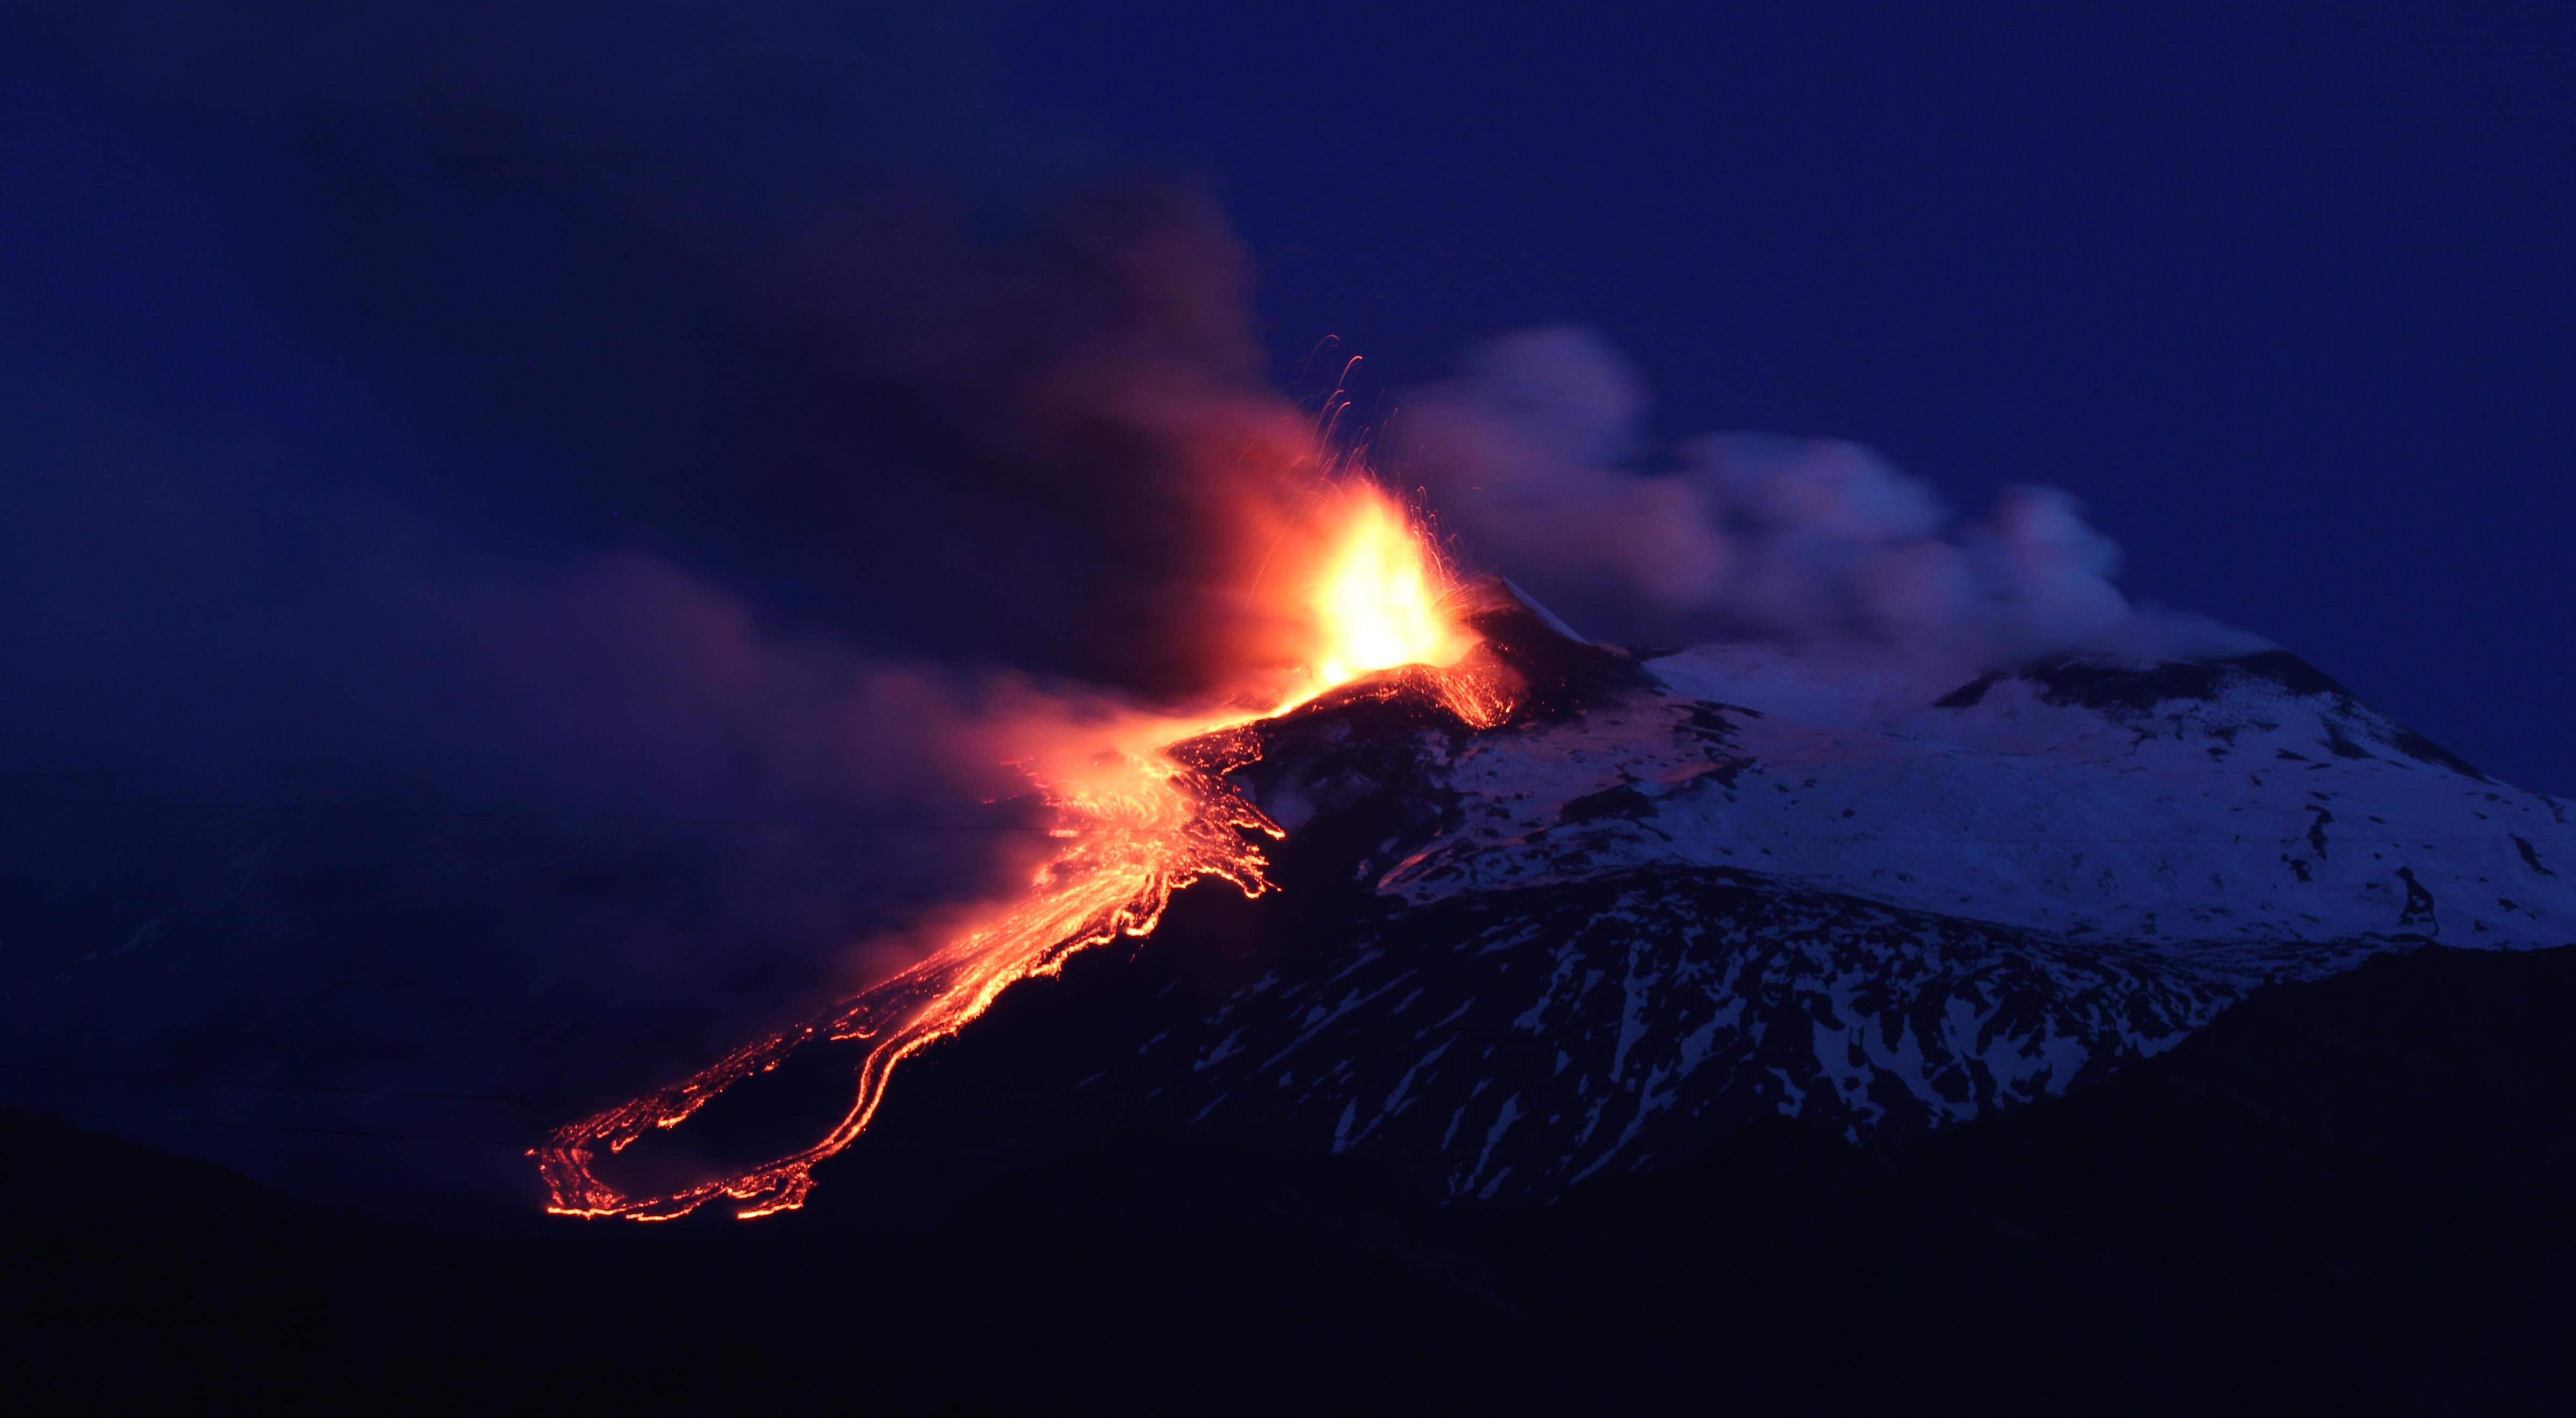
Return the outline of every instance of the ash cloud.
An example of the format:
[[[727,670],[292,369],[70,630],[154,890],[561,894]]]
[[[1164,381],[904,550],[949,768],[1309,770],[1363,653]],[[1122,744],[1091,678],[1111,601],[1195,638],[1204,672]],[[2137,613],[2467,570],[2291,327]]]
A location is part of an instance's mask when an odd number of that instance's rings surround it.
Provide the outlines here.
[[[140,1066],[613,1100],[886,967],[853,946],[1022,872],[1044,837],[1007,758],[1122,713],[1224,684],[1261,645],[1237,586],[1246,541],[1314,472],[1302,420],[1262,387],[1241,251],[1203,197],[1014,117],[989,89],[972,12],[932,5],[594,3],[106,4],[0,16],[0,176],[13,195],[0,261],[0,822],[20,867],[0,894],[0,936],[28,946],[0,974],[0,1005],[19,1044]],[[511,1117],[514,1128],[561,1121],[561,1102]]]
[[[0,21],[1,159],[21,213],[0,266],[0,357],[13,477],[0,495],[13,675],[0,700],[7,767],[104,763],[212,781],[310,758],[374,765],[465,795],[668,814],[818,810],[940,778],[981,789],[989,705],[1106,696],[1181,698],[1227,682],[1258,644],[1234,585],[1262,503],[1294,496],[1309,446],[1295,413],[1262,389],[1235,239],[1202,197],[1013,117],[988,89],[972,11],[932,5],[498,3],[205,6],[116,0]]]
[[[1392,440],[1468,552],[1522,580],[1591,633],[1642,642],[1759,641],[1839,659],[1894,661],[1933,676],[2000,668],[2057,652],[2102,652],[2145,660],[2244,653],[2266,642],[2200,618],[2132,604],[2114,585],[2118,548],[2088,525],[2076,500],[2052,488],[2012,487],[1981,517],[1958,520],[1930,486],[1856,443],[1758,434],[1704,434],[1660,451],[1646,437],[1647,394],[1641,377],[1594,333],[1557,326],[1506,335],[1473,352],[1461,377],[1412,396]]]
[[[887,653],[999,662],[1164,696],[1204,689],[1234,668],[1196,653],[1225,639],[1233,498],[1264,495],[1298,455],[1295,418],[1265,391],[1246,321],[1245,260],[1221,218],[1199,195],[1011,117],[981,75],[972,14],[952,6],[857,6],[786,0],[731,6],[603,3],[205,7],[112,1],[72,19],[19,18],[20,94],[32,132],[95,129],[93,164],[139,174],[106,195],[183,206],[199,289],[219,281],[288,351],[362,390],[417,457],[402,470],[312,469],[326,480],[390,481],[416,509],[482,536],[560,552],[635,546],[757,593],[771,608]]]

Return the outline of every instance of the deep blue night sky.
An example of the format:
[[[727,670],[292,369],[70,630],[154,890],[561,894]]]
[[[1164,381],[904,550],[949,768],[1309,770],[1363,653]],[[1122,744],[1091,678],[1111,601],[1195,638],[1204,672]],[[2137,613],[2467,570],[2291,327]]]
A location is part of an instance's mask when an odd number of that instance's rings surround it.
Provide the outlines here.
[[[2269,635],[2492,772],[2546,790],[2576,790],[2576,745],[2561,728],[2576,687],[2576,584],[2566,560],[2576,496],[2576,15],[2553,6],[1871,6],[1193,5],[1128,3],[1010,5],[998,26],[1005,88],[1022,105],[1092,126],[1109,144],[1207,177],[1258,257],[1265,330],[1283,377],[1311,397],[1338,361],[1306,361],[1326,334],[1376,368],[1378,394],[1443,376],[1473,339],[1546,320],[1590,324],[1631,355],[1657,392],[1660,430],[1761,429],[1859,439],[1971,506],[2016,481],[2068,488],[2127,553],[2126,589]]]

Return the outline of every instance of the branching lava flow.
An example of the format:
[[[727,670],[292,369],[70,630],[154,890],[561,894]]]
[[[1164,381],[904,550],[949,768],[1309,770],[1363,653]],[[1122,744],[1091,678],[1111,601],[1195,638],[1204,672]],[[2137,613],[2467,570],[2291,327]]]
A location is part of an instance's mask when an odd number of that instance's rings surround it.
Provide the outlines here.
[[[1059,848],[1016,897],[921,961],[823,1015],[747,1045],[679,1083],[559,1128],[534,1153],[555,1214],[655,1221],[679,1218],[722,1196],[747,1220],[799,1207],[811,1192],[814,1166],[848,1147],[869,1125],[900,1062],[972,1022],[1012,983],[1058,972],[1070,956],[1095,945],[1152,932],[1174,893],[1202,879],[1218,878],[1255,897],[1271,889],[1258,839],[1285,834],[1224,776],[1259,755],[1247,726],[1363,675],[1408,664],[1446,672],[1478,643],[1455,614],[1450,577],[1422,529],[1399,503],[1361,481],[1332,492],[1310,571],[1281,581],[1307,645],[1285,695],[1266,708],[1183,719],[1157,717],[1128,724],[1075,762],[1031,767],[1058,819]],[[769,1162],[667,1193],[632,1196],[601,1178],[596,1164],[656,1131],[678,1127],[724,1091],[820,1039],[866,1042],[854,1101],[836,1126],[810,1146]],[[1471,722],[1490,722],[1504,709],[1490,688],[1443,674],[1443,698]]]

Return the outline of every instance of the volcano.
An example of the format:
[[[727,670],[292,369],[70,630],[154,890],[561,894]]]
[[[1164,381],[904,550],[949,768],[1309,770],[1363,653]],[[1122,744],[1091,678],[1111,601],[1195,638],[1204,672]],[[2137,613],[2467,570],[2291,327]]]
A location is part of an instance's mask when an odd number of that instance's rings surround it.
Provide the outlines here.
[[[986,1154],[1007,1161],[1015,1139],[1137,1126],[1281,1152],[1357,1154],[1448,1203],[1525,1209],[1590,1178],[1678,1167],[1755,1121],[1787,1117],[1878,1148],[2089,1084],[2172,1047],[2260,984],[2331,976],[2380,953],[2427,945],[2516,950],[2576,943],[2576,871],[2566,803],[2499,784],[2286,652],[2152,665],[2067,656],[1960,682],[1730,645],[1662,653],[1591,644],[1504,581],[1473,586],[1470,625],[1524,687],[1500,721],[1471,725],[1420,670],[1382,672],[1253,726],[1224,778],[1286,832],[1271,854],[1277,892],[1249,902],[1184,901],[1129,956],[1082,962],[923,1058],[913,1121],[895,1117],[888,1152],[933,1108],[984,1118]]]
[[[1086,953],[1030,925],[1025,976],[977,975],[979,1017],[924,1028],[865,1135],[826,1155],[811,1148],[852,1107],[851,1076],[893,1034],[845,1030],[786,1061],[775,1034],[730,1057],[744,1086],[646,1150],[693,1192],[724,1164],[813,1157],[818,1204],[870,1227],[940,1216],[983,1183],[1137,1131],[1278,1156],[1339,1157],[1463,1211],[1542,1208],[1574,1187],[1682,1169],[1751,1127],[1785,1122],[1879,1152],[2101,1081],[2170,1049],[2264,983],[2312,981],[2421,945],[2509,950],[2576,944],[2576,852],[2566,803],[2499,784],[2284,652],[2154,664],[2065,656],[1978,676],[1724,644],[1668,653],[1590,643],[1506,581],[1452,588],[1473,647],[1450,665],[1393,664],[1198,737],[1159,738],[1180,791],[1116,832],[1063,839],[1101,856]],[[711,1050],[650,1040],[578,1068],[615,1035],[572,1010],[531,938],[568,938],[604,972],[668,969],[637,935],[717,949],[729,901],[669,832],[448,814],[409,799],[344,801],[319,787],[255,811],[137,810],[30,779],[0,795],[8,937],[12,1026],[87,1070],[34,1076],[75,1116],[181,1125],[261,1167],[290,1168],[251,1144],[306,1128],[338,1148],[307,1184],[353,1191],[410,1175],[526,1207],[524,1150],[641,1085],[693,1108]],[[472,948],[438,990],[390,994],[354,966],[353,944],[414,971]],[[177,980],[209,1003],[201,1021],[129,1016],[125,1002]],[[1162,866],[1168,820],[1185,821],[1196,854]],[[878,1028],[873,993],[821,1016]],[[151,1071],[209,1078],[173,1093]],[[401,1193],[403,1210],[461,1203]]]

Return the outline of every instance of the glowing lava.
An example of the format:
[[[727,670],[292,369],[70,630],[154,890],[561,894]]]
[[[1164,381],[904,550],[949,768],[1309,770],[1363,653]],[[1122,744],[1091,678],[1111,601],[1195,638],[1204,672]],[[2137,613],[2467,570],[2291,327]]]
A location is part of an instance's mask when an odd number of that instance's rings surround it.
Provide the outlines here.
[[[1295,539],[1312,569],[1283,581],[1283,615],[1306,646],[1283,698],[1265,711],[1135,720],[1079,756],[1027,765],[1059,817],[1060,850],[1036,872],[1024,892],[923,960],[817,1018],[745,1046],[679,1083],[560,1128],[534,1153],[555,1214],[657,1221],[677,1218],[723,1196],[745,1220],[799,1207],[811,1191],[813,1166],[848,1147],[869,1125],[899,1062],[976,1019],[1013,982],[1054,973],[1083,948],[1152,932],[1175,892],[1206,877],[1224,879],[1252,897],[1271,889],[1257,836],[1282,837],[1281,829],[1226,781],[1226,773],[1258,757],[1258,742],[1245,727],[1367,673],[1408,665],[1430,666],[1441,698],[1471,723],[1494,723],[1507,707],[1491,688],[1462,673],[1443,674],[1478,644],[1449,603],[1454,584],[1422,530],[1393,499],[1364,482],[1325,495],[1313,534]],[[851,1108],[828,1134],[799,1152],[664,1195],[629,1195],[599,1177],[593,1164],[658,1130],[677,1127],[736,1082],[771,1069],[816,1038],[868,1042]]]
[[[1313,667],[1318,692],[1367,673],[1413,663],[1443,669],[1456,663],[1477,641],[1459,624],[1447,602],[1448,583],[1442,569],[1403,510],[1372,489],[1353,494],[1346,532],[1316,584],[1311,607],[1325,637]]]

